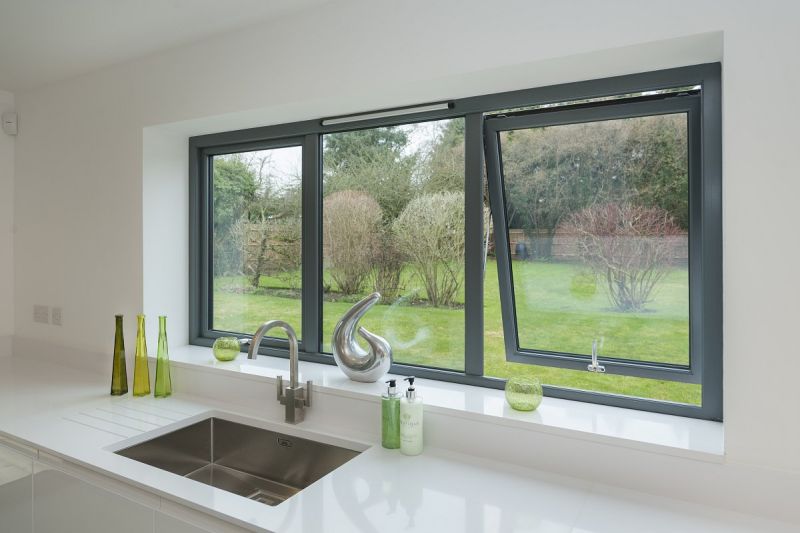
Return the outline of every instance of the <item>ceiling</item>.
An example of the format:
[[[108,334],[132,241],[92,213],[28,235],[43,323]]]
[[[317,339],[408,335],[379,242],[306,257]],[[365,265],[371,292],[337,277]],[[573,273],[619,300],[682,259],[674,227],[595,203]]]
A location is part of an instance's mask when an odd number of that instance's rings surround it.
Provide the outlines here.
[[[0,0],[0,88],[14,92],[39,86],[185,44],[324,3],[329,0]]]

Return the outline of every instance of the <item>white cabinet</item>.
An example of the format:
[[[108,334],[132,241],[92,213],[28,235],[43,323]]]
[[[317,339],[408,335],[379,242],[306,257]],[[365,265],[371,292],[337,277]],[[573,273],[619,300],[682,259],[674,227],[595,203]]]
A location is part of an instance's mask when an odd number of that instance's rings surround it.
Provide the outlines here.
[[[0,533],[12,533],[31,532],[32,482],[33,461],[31,457],[0,444]]]
[[[163,513],[156,513],[155,528],[155,533],[209,533],[209,531],[195,526]]]
[[[37,450],[0,437],[0,533],[241,533],[245,530],[206,514],[160,498],[153,494],[41,452],[37,461]]]
[[[156,512],[155,527],[155,533],[249,533],[246,530],[208,515],[165,500],[162,503],[162,511]]]
[[[36,462],[33,479],[33,511],[34,533],[132,533],[153,532],[155,510],[60,470]]]

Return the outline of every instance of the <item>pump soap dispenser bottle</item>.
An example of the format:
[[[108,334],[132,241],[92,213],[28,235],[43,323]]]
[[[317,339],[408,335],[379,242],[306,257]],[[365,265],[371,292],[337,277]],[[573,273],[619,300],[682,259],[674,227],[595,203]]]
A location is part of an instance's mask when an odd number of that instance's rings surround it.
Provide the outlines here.
[[[400,448],[400,395],[396,389],[396,380],[392,379],[387,381],[388,387],[387,392],[382,395],[381,407],[382,421],[382,447],[389,449],[395,449]]]
[[[409,386],[404,397],[400,400],[400,448],[402,454],[409,455],[419,455],[423,449],[423,402],[421,396],[417,396],[414,384],[415,377],[410,376],[404,380],[409,382]]]

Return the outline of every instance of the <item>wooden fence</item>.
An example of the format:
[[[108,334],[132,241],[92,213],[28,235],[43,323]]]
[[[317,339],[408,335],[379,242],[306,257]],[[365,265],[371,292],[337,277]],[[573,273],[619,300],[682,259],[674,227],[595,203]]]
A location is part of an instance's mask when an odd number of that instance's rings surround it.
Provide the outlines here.
[[[509,237],[512,259],[540,259],[544,257],[537,257],[537,251],[545,249],[550,245],[550,260],[562,262],[576,262],[580,260],[578,248],[578,237],[563,230],[557,230],[553,236],[551,244],[546,242],[551,238],[547,230],[535,230],[509,229]],[[684,265],[688,263],[688,234],[685,233],[668,238],[672,249],[671,262],[677,265]]]

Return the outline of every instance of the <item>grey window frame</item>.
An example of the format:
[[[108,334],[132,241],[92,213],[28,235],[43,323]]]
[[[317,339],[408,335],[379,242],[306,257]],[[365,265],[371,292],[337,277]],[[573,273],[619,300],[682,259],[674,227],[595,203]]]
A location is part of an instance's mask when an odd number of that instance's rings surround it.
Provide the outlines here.
[[[699,65],[451,100],[445,109],[326,125],[319,119],[197,136],[189,139],[189,271],[189,337],[192,344],[208,346],[227,333],[210,329],[210,157],[215,154],[283,146],[289,141],[303,146],[302,181],[302,315],[300,360],[333,364],[333,358],[321,350],[322,312],[321,210],[322,206],[322,135],[329,133],[460,117],[465,119],[465,353],[464,372],[396,363],[390,372],[470,385],[503,389],[506,379],[484,376],[483,316],[484,196],[484,172],[486,168],[492,206],[499,201],[497,173],[493,179],[491,143],[484,142],[498,117],[485,115],[500,110],[696,85],[703,87],[697,99],[700,138],[689,139],[698,157],[702,227],[695,247],[690,237],[690,275],[699,278],[699,292],[691,297],[691,370],[637,369],[613,361],[611,372],[633,374],[645,370],[649,377],[702,383],[702,406],[697,406],[552,386],[544,386],[546,396],[704,419],[722,420],[722,362],[721,65],[717,63]],[[259,354],[288,358],[286,342],[268,337],[259,348]],[[554,358],[530,358],[530,354],[507,350],[507,357],[522,357],[524,361],[568,368],[576,362]],[[509,342],[505,306],[501,279],[501,304],[507,343]],[[541,112],[541,116],[575,111],[559,108]],[[501,241],[495,221],[496,245]],[[516,347],[516,335],[509,340]]]
[[[500,141],[499,137],[502,132],[524,129],[656,115],[685,113],[688,119],[689,205],[690,216],[689,237],[689,272],[690,302],[694,302],[691,292],[700,285],[701,267],[695,259],[701,252],[702,221],[701,196],[700,144],[697,137],[700,131],[700,93],[653,100],[636,101],[531,114],[524,113],[500,115],[486,119],[487,167],[493,213],[507,213]],[[511,254],[506,216],[493,217],[506,354],[508,361],[534,364],[585,371],[592,358],[588,355],[539,350],[521,347],[519,341],[519,325],[517,320]],[[699,335],[690,335],[690,360],[688,365],[676,365],[600,356],[607,373],[662,380],[668,374],[671,380],[698,384],[702,375],[702,359],[699,355]],[[690,309],[690,320],[702,318],[702,310]],[[593,339],[587,339],[588,346]]]

